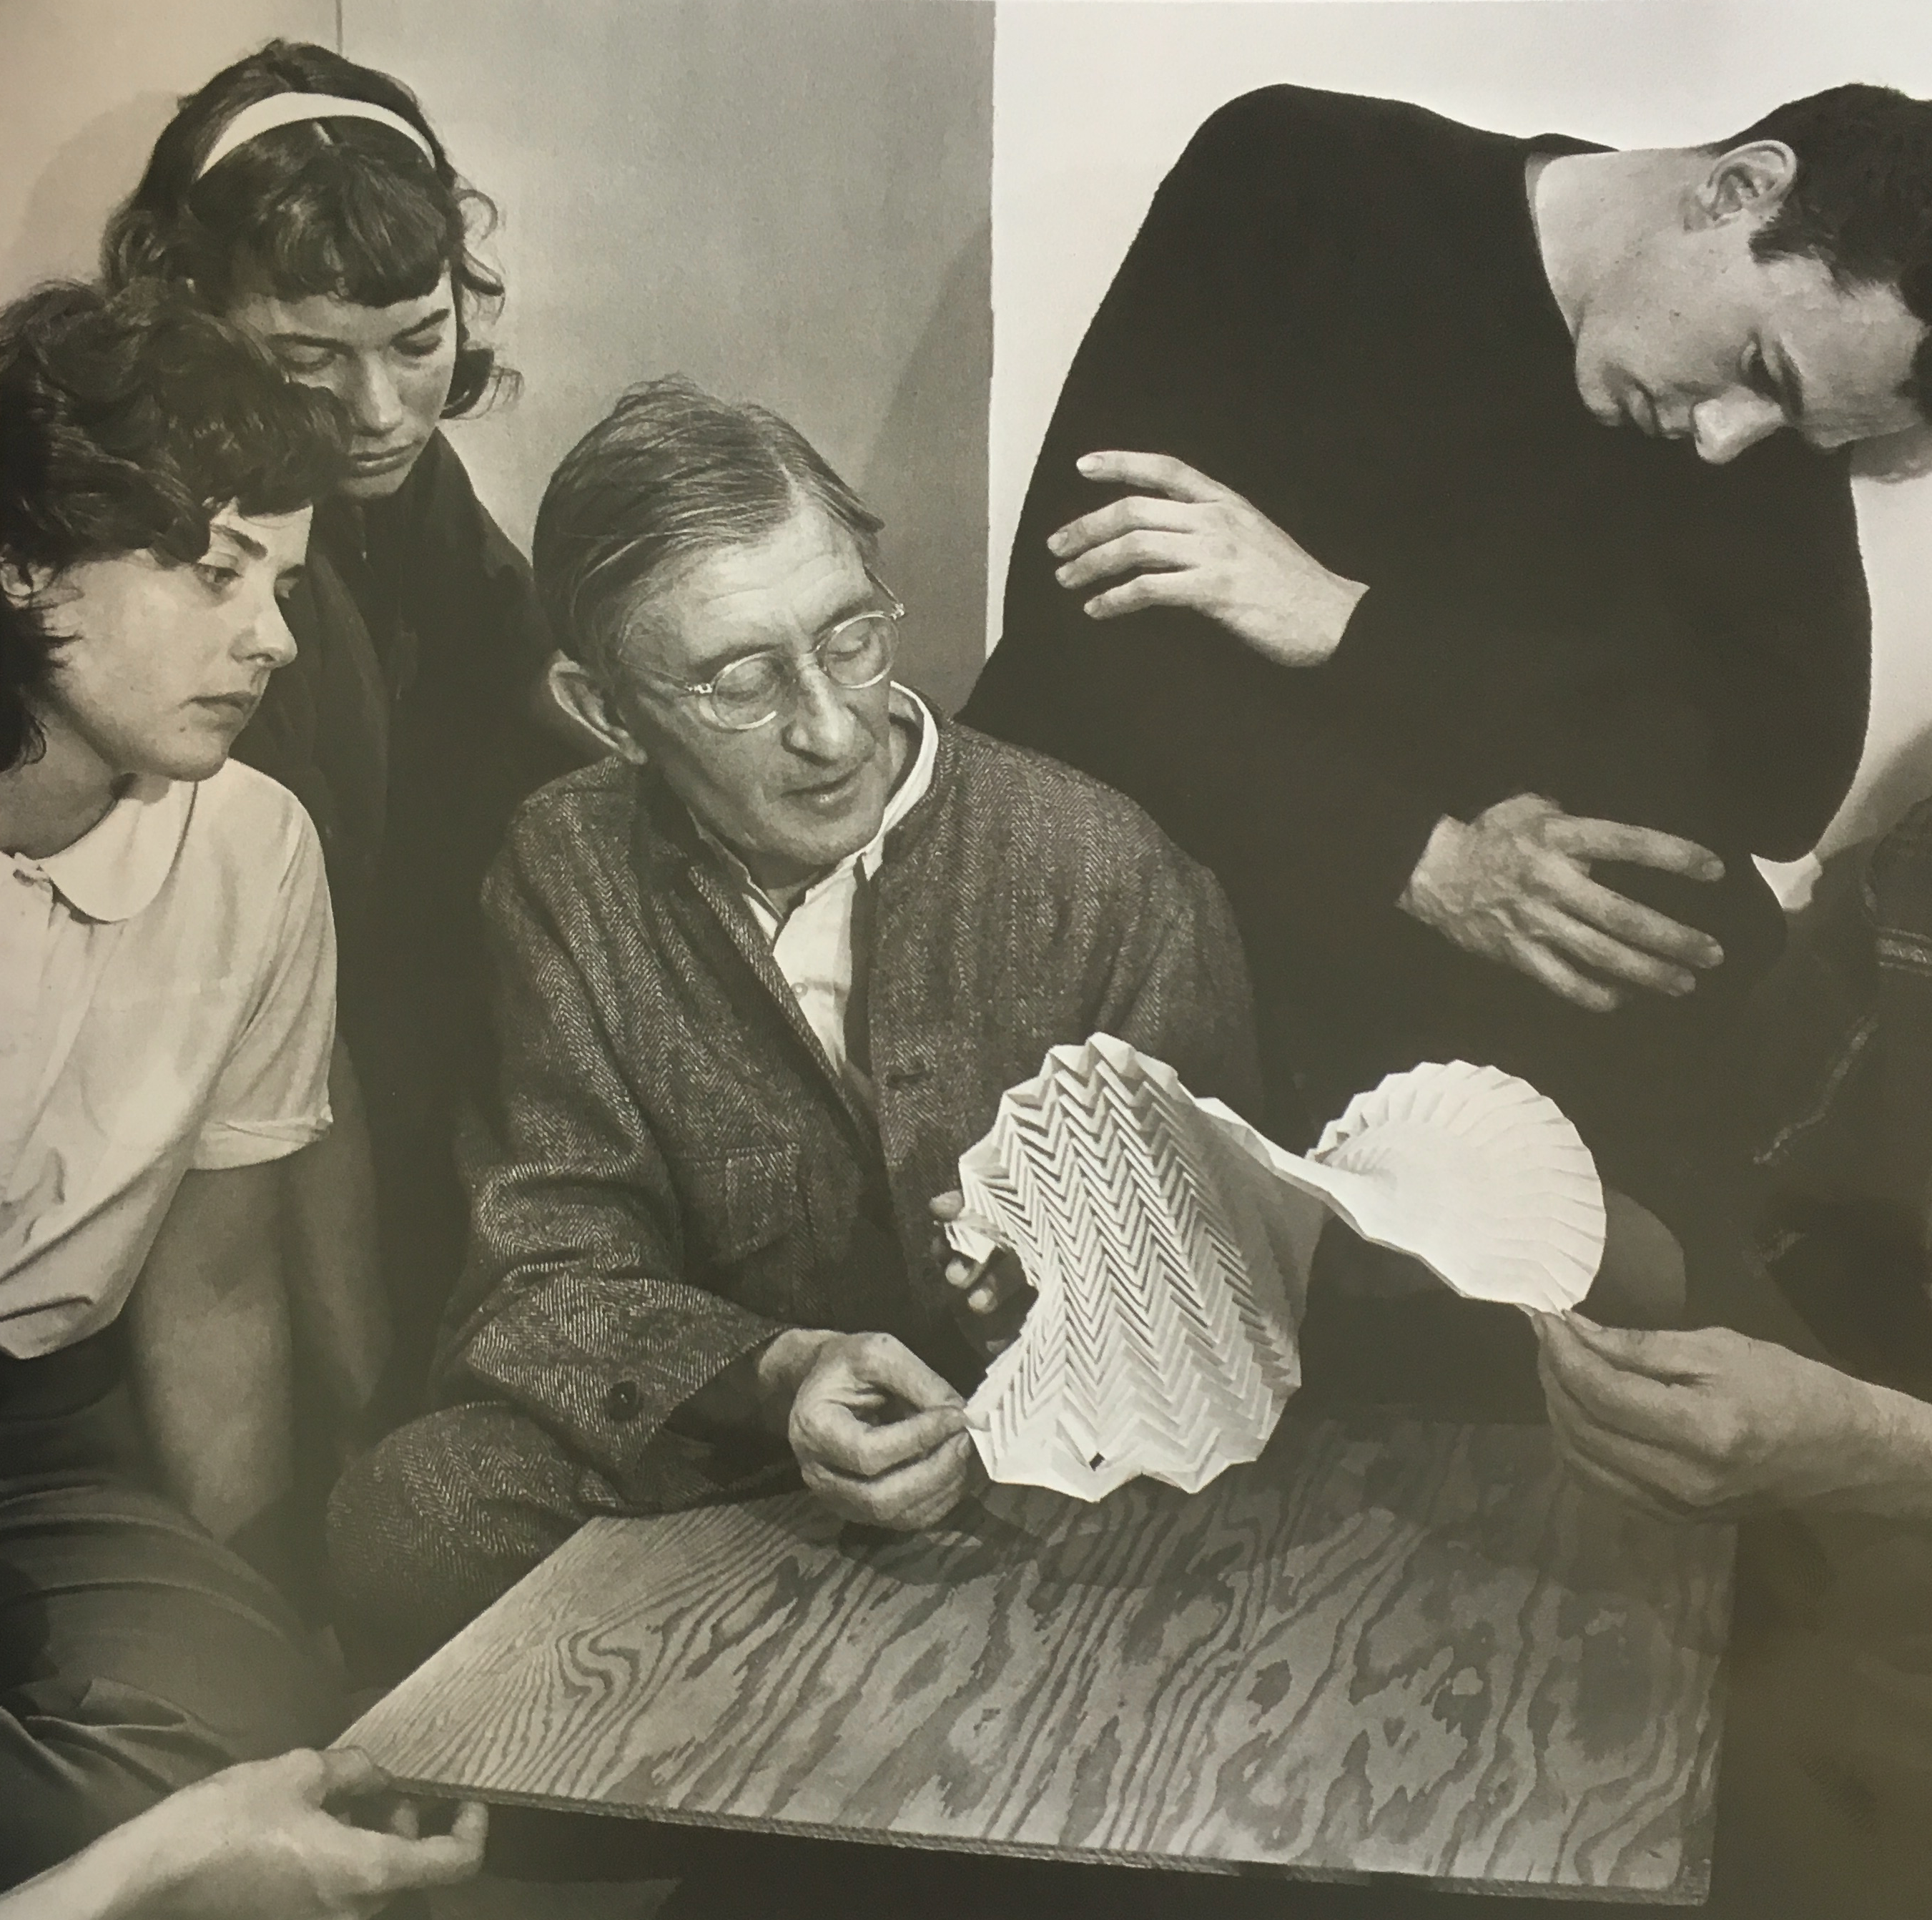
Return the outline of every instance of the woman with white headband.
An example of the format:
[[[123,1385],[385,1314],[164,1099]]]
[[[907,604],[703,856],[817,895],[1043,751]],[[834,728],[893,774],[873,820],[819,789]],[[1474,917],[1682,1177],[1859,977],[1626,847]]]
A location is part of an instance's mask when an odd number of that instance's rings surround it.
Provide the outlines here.
[[[574,761],[533,717],[549,644],[523,562],[479,502],[440,422],[479,408],[507,381],[476,328],[503,292],[472,246],[495,209],[458,177],[413,95],[395,80],[316,46],[276,41],[223,70],[184,101],[158,140],[141,182],[109,225],[104,256],[110,282],[154,277],[191,286],[201,302],[266,344],[296,380],[327,388],[347,407],[355,431],[350,477],[317,512],[308,583],[290,608],[299,652],[236,751],[298,794],[321,830],[341,941],[341,1028],[367,1097],[396,1346],[389,1400],[405,1402],[423,1372],[441,1300],[460,1258],[465,1217],[448,1144],[460,1085],[485,1054],[476,894],[513,808],[524,794]],[[380,1333],[354,1304],[348,1240],[321,1234],[317,1258],[338,1268],[322,1372],[338,1405],[366,1395]],[[339,1214],[340,1198],[310,1167],[299,1174]]]

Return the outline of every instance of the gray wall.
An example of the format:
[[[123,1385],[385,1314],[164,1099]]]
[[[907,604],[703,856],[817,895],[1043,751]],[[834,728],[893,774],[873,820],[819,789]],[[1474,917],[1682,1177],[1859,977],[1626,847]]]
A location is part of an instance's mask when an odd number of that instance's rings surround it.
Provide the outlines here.
[[[510,288],[497,338],[526,382],[518,403],[454,434],[482,491],[516,539],[525,542],[544,478],[560,456],[628,383],[678,370],[724,394],[765,402],[792,419],[886,518],[886,577],[910,608],[902,673],[949,706],[963,698],[980,660],[985,607],[987,398],[991,374],[990,209],[992,5],[904,0],[344,0],[344,50],[415,86],[464,172],[499,202],[504,219],[491,248]]]
[[[10,298],[49,275],[90,274],[96,262],[100,231],[108,212],[132,187],[155,136],[173,111],[176,99],[231,60],[275,34],[334,44],[335,0],[0,0],[0,298]]]

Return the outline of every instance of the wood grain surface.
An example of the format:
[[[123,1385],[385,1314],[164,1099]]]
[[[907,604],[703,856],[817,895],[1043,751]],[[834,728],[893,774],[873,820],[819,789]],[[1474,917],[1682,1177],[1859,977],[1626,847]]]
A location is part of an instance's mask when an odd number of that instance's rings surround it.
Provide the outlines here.
[[[1706,1890],[1718,1729],[1716,1685],[1728,1618],[1732,1538],[1726,1529],[1663,1527],[1581,1491],[1560,1475],[1541,1428],[1288,1420],[1264,1456],[1191,1498],[1143,1480],[1090,1507],[1047,1492],[996,1486],[937,1533],[899,1537],[844,1525],[803,1496],[652,1519],[594,1522],[344,1735],[404,1783],[495,1798],[694,1822],[927,1845],[1226,1870],[1252,1863],[1323,1878],[1397,1872],[1452,1885],[1685,1903]]]

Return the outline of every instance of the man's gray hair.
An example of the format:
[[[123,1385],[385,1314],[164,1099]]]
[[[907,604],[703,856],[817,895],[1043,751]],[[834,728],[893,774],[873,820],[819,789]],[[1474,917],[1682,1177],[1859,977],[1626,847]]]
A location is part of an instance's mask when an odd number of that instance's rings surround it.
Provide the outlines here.
[[[866,567],[876,574],[880,520],[794,427],[766,408],[718,400],[681,375],[634,387],[566,455],[548,484],[536,520],[532,551],[537,590],[557,645],[578,659],[604,671],[633,610],[681,562],[723,547],[755,542],[780,529],[802,507],[816,505],[853,536]]]

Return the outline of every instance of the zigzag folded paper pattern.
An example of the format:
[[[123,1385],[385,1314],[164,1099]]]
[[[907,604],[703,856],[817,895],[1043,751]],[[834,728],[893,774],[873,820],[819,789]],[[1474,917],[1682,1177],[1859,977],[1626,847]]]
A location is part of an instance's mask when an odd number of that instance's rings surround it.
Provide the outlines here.
[[[1053,1049],[1037,1076],[1006,1094],[992,1130],[959,1162],[964,1203],[1016,1252],[1038,1297],[1016,1342],[994,1359],[968,1408],[970,1432],[989,1474],[1094,1500],[1142,1473],[1192,1492],[1230,1465],[1258,1456],[1300,1378],[1296,1338],[1314,1246],[1330,1212],[1364,1238],[1414,1256],[1463,1294],[1556,1312],[1581,1300],[1600,1261],[1605,1227],[1601,1190],[1589,1151],[1555,1105],[1511,1076],[1458,1061],[1395,1074],[1354,1101],[1306,1157],[1285,1153],[1217,1100],[1192,1097],[1168,1066],[1105,1034]],[[959,1251],[982,1258],[996,1243],[967,1225],[948,1229]]]

